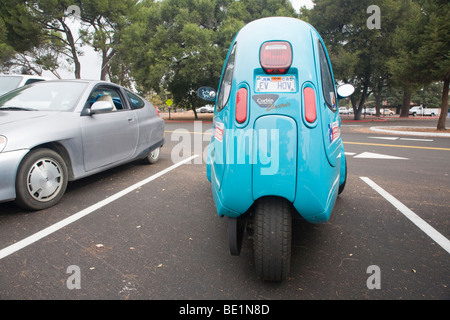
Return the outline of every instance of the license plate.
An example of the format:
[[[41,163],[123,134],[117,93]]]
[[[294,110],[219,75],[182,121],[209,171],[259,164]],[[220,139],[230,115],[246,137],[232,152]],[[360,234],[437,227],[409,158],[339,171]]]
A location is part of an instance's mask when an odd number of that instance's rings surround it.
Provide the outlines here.
[[[258,92],[296,92],[296,87],[295,76],[286,76],[256,76],[256,86],[255,91]]]

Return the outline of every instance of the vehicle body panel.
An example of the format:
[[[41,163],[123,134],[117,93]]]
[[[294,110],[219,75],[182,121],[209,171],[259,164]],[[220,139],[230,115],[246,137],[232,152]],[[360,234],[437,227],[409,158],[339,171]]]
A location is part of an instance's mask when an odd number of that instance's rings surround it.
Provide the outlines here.
[[[321,70],[319,62],[319,47],[323,42],[313,27],[302,21],[291,18],[274,17],[261,19],[250,23],[240,30],[231,45],[225,62],[217,99],[213,125],[214,134],[210,143],[207,161],[207,170],[218,215],[223,216],[238,217],[247,212],[257,199],[267,196],[280,196],[291,202],[299,214],[307,220],[314,223],[324,222],[328,220],[336,199],[341,181],[340,177],[345,171],[340,158],[344,156],[340,130],[340,120],[333,77],[333,90],[327,93],[335,103],[331,107],[326,103],[322,89]],[[292,46],[292,65],[285,75],[267,75],[261,66],[259,56],[262,45],[269,41],[286,41]],[[241,87],[248,89],[247,116],[243,124],[236,121],[236,94]],[[315,92],[316,118],[311,122],[306,119],[304,89],[311,89]],[[231,84],[231,89],[223,90],[228,69],[234,68]],[[227,90],[230,94],[224,107],[220,110],[219,106]],[[332,76],[331,66],[325,49],[325,57]],[[278,85],[272,81],[282,81]]]

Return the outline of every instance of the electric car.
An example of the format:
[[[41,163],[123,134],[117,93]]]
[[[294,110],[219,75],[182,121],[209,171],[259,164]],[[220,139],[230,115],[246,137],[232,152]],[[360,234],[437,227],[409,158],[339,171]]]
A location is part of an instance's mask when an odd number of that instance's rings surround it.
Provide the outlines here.
[[[203,99],[215,102],[213,133],[209,146],[207,160],[207,174],[218,215],[228,217],[228,237],[231,255],[240,255],[243,235],[246,230],[253,233],[253,244],[256,274],[266,281],[282,281],[290,271],[292,218],[298,216],[312,223],[323,223],[328,221],[338,195],[344,189],[347,173],[344,149],[340,133],[340,119],[337,99],[352,95],[354,88],[350,85],[344,85],[336,89],[331,65],[324,42],[316,30],[309,24],[297,19],[282,17],[271,17],[257,20],[246,25],[239,31],[232,42],[227,55],[217,93],[212,87],[201,87],[196,94]]]

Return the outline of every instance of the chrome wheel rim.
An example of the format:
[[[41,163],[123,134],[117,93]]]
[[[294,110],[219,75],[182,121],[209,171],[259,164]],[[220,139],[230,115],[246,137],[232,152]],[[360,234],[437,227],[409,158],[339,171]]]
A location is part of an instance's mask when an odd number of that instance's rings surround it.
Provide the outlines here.
[[[40,202],[46,202],[55,198],[61,189],[63,182],[63,177],[62,170],[58,162],[49,158],[44,158],[35,162],[28,172],[27,179],[27,190],[32,198]]]
[[[150,155],[151,159],[155,160],[158,159],[160,151],[160,149],[158,148],[154,150],[150,153]]]

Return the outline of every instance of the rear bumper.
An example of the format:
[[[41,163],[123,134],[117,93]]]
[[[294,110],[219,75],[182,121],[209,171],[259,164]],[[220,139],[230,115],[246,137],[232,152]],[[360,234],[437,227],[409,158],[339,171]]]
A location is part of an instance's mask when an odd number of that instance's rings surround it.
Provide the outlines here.
[[[282,197],[291,202],[300,216],[311,223],[322,223],[328,221],[336,200],[340,183],[340,158],[335,167],[330,164],[325,151],[320,127],[314,128],[305,128],[289,117],[278,115],[258,117],[252,134],[244,134],[251,142],[252,154],[239,157],[247,159],[242,163],[229,163],[224,166],[223,177],[221,181],[214,171],[214,163],[208,163],[208,179],[211,183],[213,196],[219,216],[237,217],[248,211],[257,199],[267,196],[275,196]],[[224,154],[236,154],[246,149],[237,143],[232,146],[234,150],[224,150]],[[261,134],[261,129],[266,129],[265,133]]]

